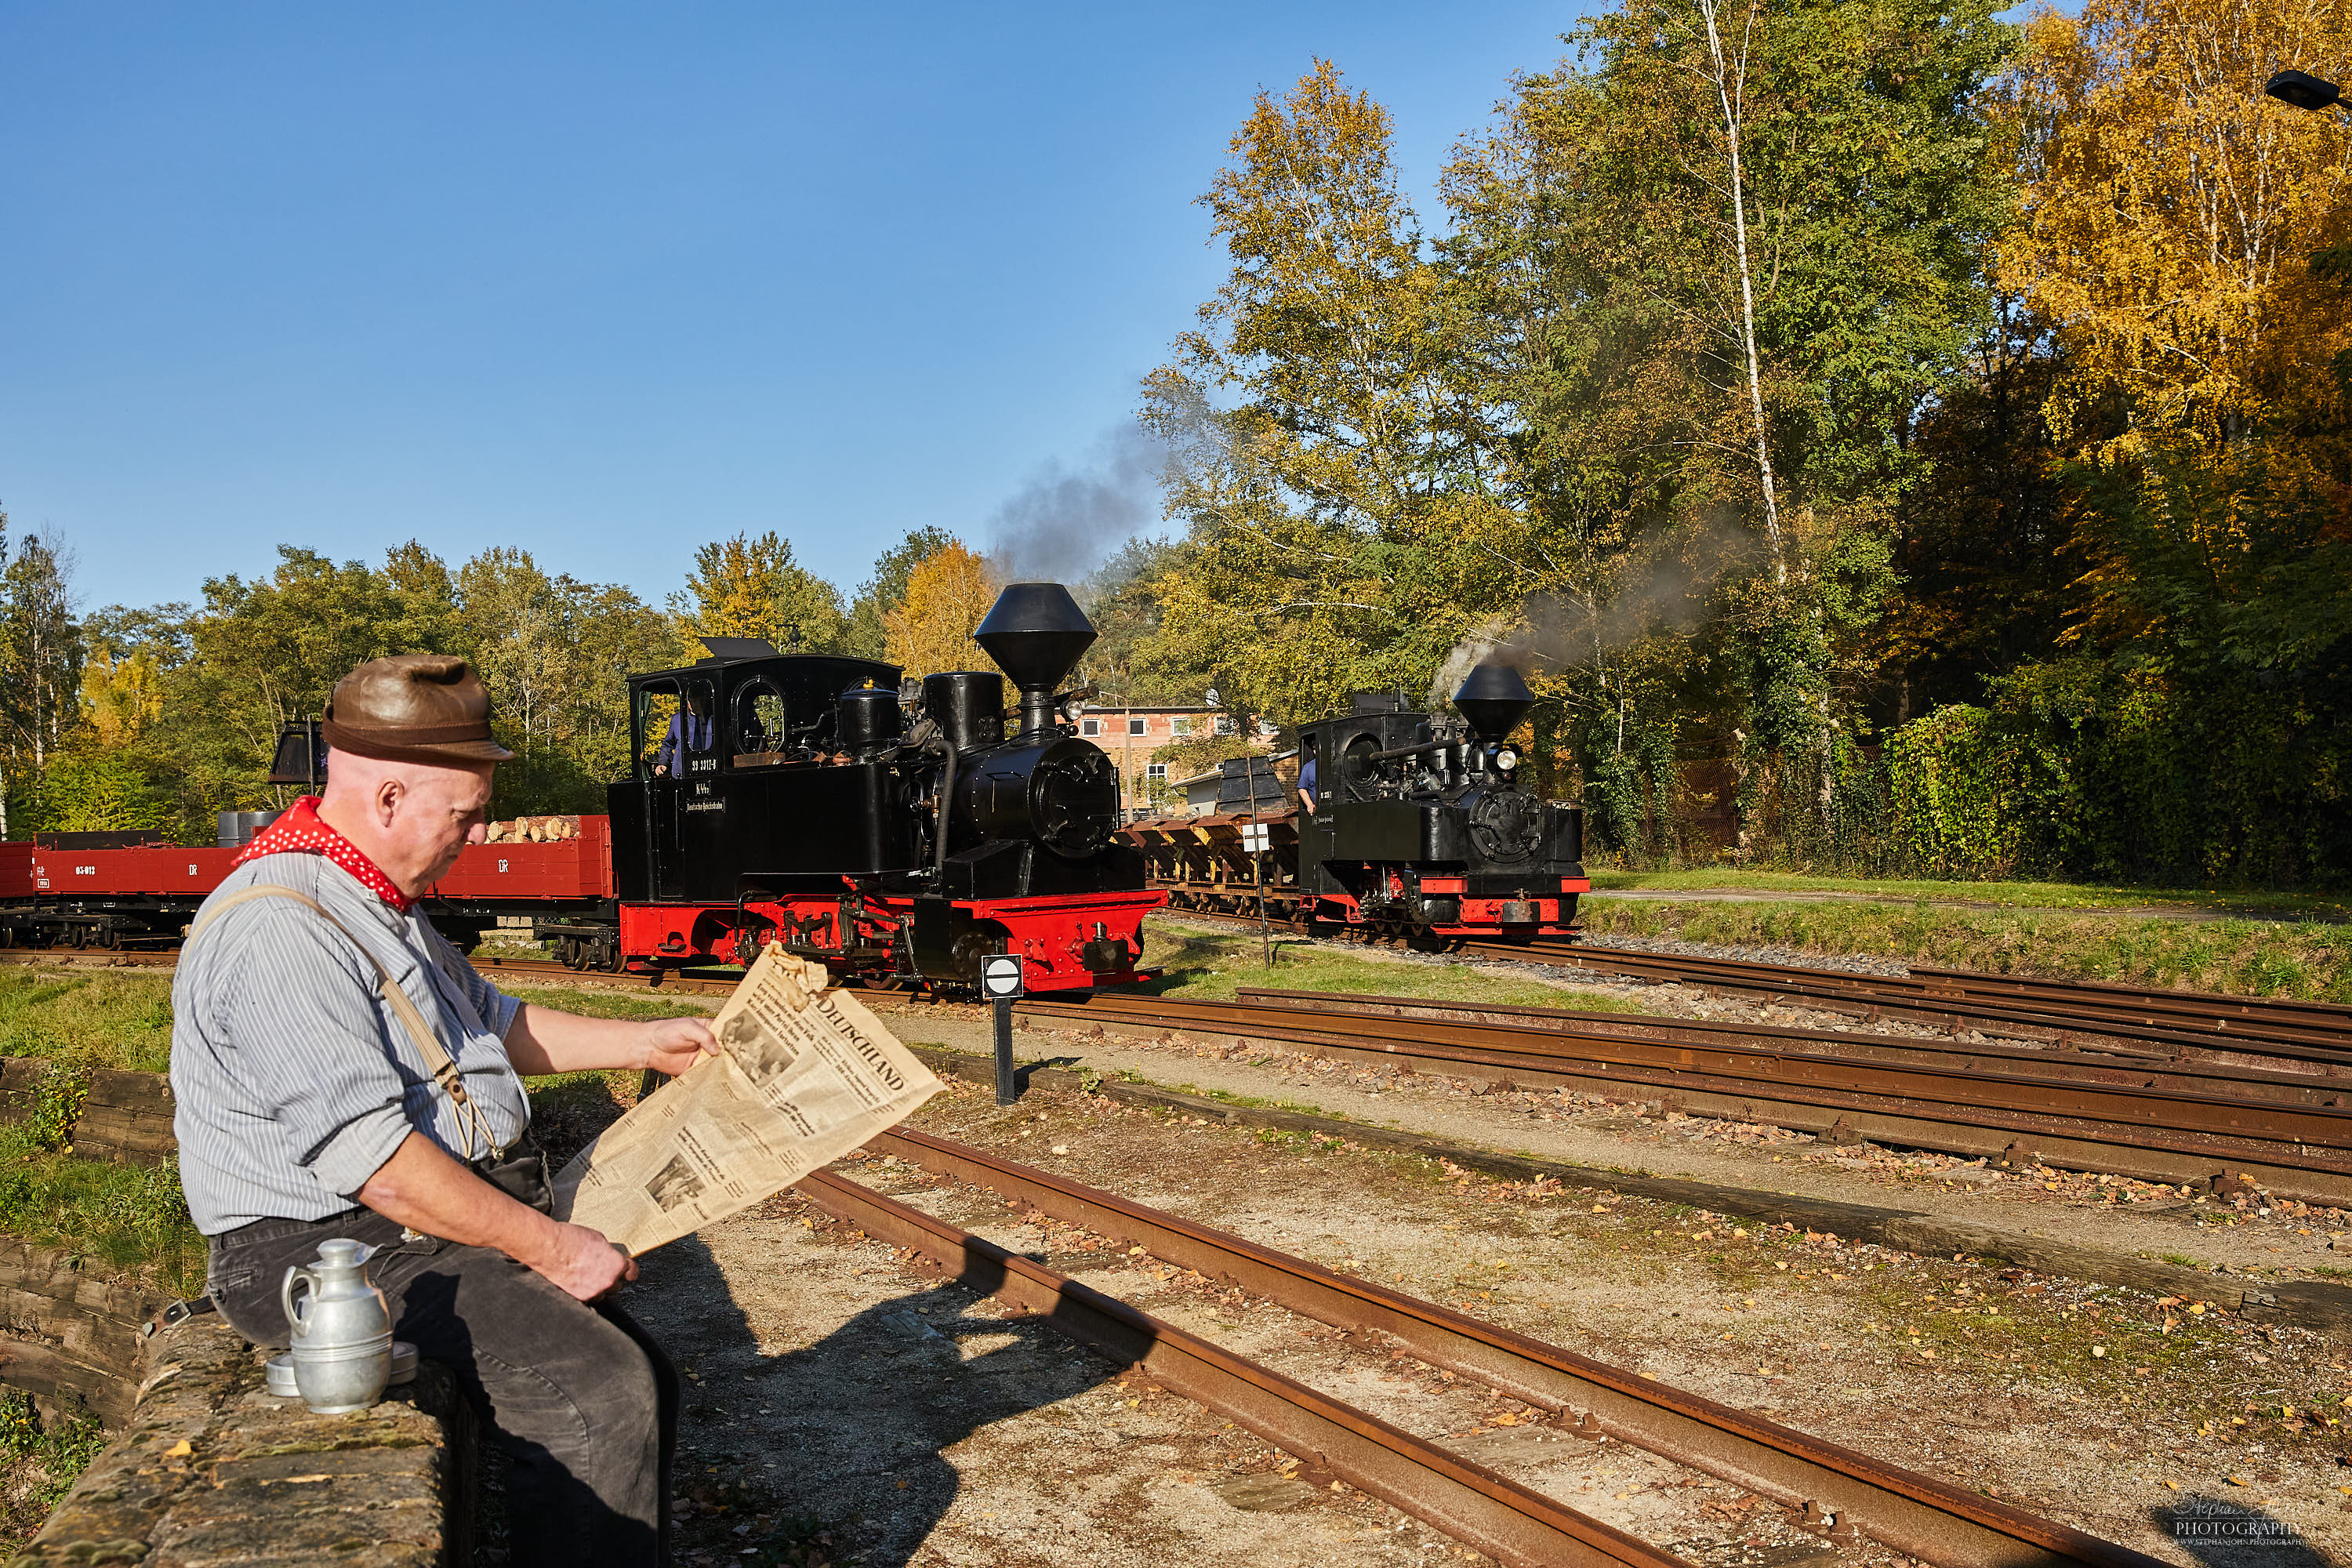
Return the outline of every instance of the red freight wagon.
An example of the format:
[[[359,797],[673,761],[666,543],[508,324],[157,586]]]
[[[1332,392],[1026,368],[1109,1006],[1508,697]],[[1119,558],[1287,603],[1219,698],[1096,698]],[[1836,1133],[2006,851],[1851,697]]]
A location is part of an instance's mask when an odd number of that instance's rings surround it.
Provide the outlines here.
[[[534,910],[544,914],[544,900],[601,900],[614,897],[608,817],[584,815],[577,817],[579,837],[553,842],[507,842],[470,846],[462,851],[456,866],[435,887],[427,897],[469,907],[481,901],[532,900]]]
[[[240,848],[154,845],[83,847],[73,839],[105,836],[59,835],[53,840],[0,843],[0,947],[101,947],[175,942],[204,898],[226,876]],[[456,868],[427,896],[437,927],[461,945],[471,946],[482,931],[503,922],[521,926],[604,912],[612,909],[610,837],[604,816],[583,816],[578,837],[554,842],[482,845],[465,848]]]

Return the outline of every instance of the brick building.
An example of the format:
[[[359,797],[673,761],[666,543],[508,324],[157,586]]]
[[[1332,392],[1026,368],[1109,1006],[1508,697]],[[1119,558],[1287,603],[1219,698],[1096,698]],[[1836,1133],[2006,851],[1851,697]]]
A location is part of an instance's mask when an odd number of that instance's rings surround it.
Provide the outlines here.
[[[1152,756],[1160,749],[1180,742],[1234,733],[1234,720],[1218,709],[1194,705],[1087,707],[1080,711],[1079,734],[1098,745],[1118,763],[1122,782],[1122,808],[1132,813],[1152,807],[1155,785],[1163,800],[1169,794],[1168,766]],[[1274,725],[1260,723],[1255,742],[1263,748],[1276,732]]]

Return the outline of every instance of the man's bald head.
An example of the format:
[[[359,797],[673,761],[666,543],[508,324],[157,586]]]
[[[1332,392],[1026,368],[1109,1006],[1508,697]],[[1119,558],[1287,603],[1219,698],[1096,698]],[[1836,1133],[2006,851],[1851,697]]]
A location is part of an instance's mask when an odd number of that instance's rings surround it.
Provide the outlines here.
[[[484,840],[494,763],[431,763],[383,759],[330,748],[328,783],[318,812],[322,822],[352,841],[408,897],[420,896],[451,868],[465,844]]]

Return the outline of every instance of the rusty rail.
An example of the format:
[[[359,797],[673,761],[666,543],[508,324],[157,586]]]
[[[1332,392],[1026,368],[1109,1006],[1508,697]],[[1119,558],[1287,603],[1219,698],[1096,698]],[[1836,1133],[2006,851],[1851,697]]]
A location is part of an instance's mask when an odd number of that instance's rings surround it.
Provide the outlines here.
[[[814,1205],[882,1240],[914,1250],[969,1287],[995,1297],[1217,1412],[1295,1456],[1316,1461],[1349,1484],[1506,1563],[1528,1568],[1616,1564],[1625,1568],[1692,1568],[1686,1562],[1344,1404],[996,1245],[830,1173],[804,1177],[797,1188]]]
[[[1940,1021],[1954,1028],[1987,1024],[2043,1034],[2082,1033],[2167,1046],[2214,1049],[2320,1064],[2352,1065],[2352,1014],[2340,1014],[2329,1005],[2051,981],[2021,981],[1964,971],[1924,969],[1898,977],[1539,941],[1527,944],[1474,943],[1462,950],[1481,957],[1567,966],[1848,1012],[1906,1014]]]
[[[1969,1154],[2003,1154],[2015,1143],[2046,1162],[2168,1182],[2201,1182],[2224,1169],[2245,1172],[2283,1194],[2329,1204],[2352,1202],[2352,1110],[2169,1089],[2080,1081],[1962,1063],[1873,1059],[1788,1043],[1717,1038],[1643,1038],[1581,1029],[1452,1023],[1385,1016],[1314,1016],[1278,1007],[1102,994],[1086,1004],[1035,1000],[1023,1008],[1034,1016],[1097,1021],[1131,1029],[1175,1029],[1300,1045],[1314,1052],[1499,1081],[1570,1087],[1621,1099],[1679,1100],[1684,1109],[1819,1132],[1830,1131]]]
[[[1047,1172],[1014,1163],[967,1145],[902,1128],[879,1136],[867,1146],[943,1175],[1024,1201],[1046,1215],[1146,1248],[1163,1261],[1231,1282],[1285,1308],[1339,1328],[1388,1334],[1426,1363],[1476,1379],[1540,1408],[1579,1415],[1579,1436],[1616,1438],[1767,1496],[1823,1523],[1832,1541],[1851,1540],[1856,1531],[1944,1568],[2025,1568],[2044,1563],[2145,1568],[2154,1560],[2124,1547],[1689,1393]]]
[[[2106,1048],[2052,1048],[1958,1041],[1944,1036],[1888,1035],[1637,1014],[1243,986],[1237,992],[1241,1002],[1313,1016],[1391,1016],[1590,1032],[1641,1037],[1717,1037],[1741,1044],[1794,1043],[1801,1049],[1822,1045],[1857,1059],[1949,1065],[1970,1070],[1980,1064],[2011,1072],[2130,1089],[2164,1089],[2326,1109],[2352,1105],[2352,1072],[2336,1076],[2228,1065],[2195,1056],[2121,1044]]]

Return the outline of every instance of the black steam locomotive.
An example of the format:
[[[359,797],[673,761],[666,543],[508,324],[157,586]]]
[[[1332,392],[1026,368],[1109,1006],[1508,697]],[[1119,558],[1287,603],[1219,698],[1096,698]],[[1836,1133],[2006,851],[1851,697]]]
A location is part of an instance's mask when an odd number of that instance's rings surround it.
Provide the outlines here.
[[[629,678],[636,768],[608,789],[615,924],[593,932],[575,921],[550,925],[548,934],[601,945],[635,965],[749,960],[770,940],[843,971],[908,983],[971,984],[988,952],[1022,953],[1029,990],[1079,989],[1135,979],[1142,916],[1165,896],[1147,889],[1139,855],[1114,839],[1120,799],[1115,765],[1097,746],[1076,736],[1055,689],[1097,636],[1060,584],[1024,583],[1005,588],[974,638],[1020,688],[1016,730],[1007,735],[1003,677],[971,671],[931,674],[902,694],[898,668],[872,660],[784,654],[752,639],[704,638],[712,655],[688,667]]]
[[[1313,763],[1313,811],[1297,816],[1297,887],[1300,914],[1315,924],[1346,926],[1444,945],[1475,938],[1524,938],[1569,932],[1580,894],[1591,889],[1581,863],[1581,808],[1545,802],[1520,785],[1518,756],[1507,738],[1534,702],[1517,669],[1491,663],[1475,668],[1453,699],[1459,722],[1408,710],[1390,693],[1358,693],[1350,715],[1299,725],[1301,781]]]

